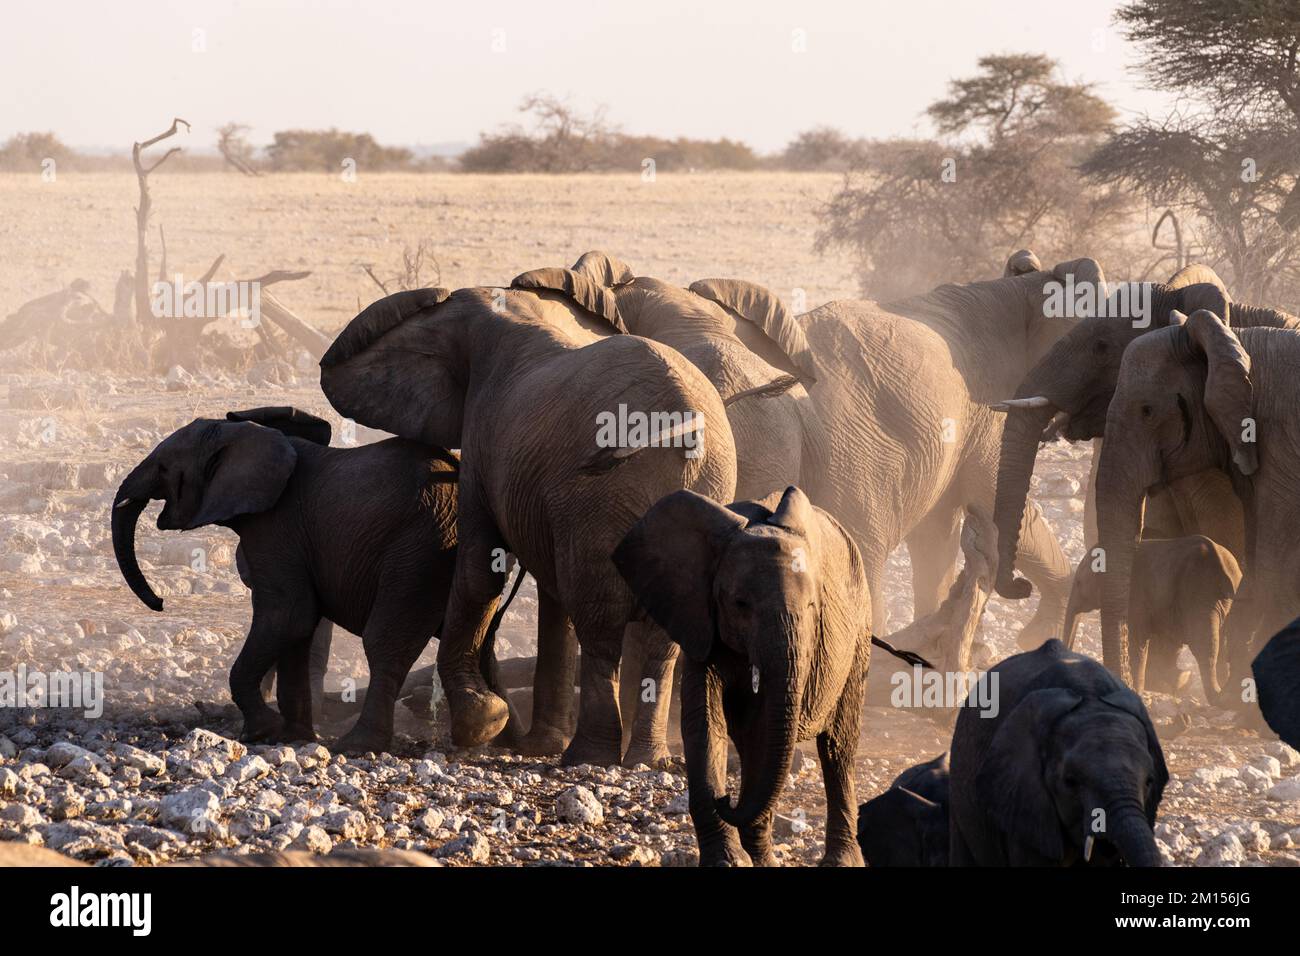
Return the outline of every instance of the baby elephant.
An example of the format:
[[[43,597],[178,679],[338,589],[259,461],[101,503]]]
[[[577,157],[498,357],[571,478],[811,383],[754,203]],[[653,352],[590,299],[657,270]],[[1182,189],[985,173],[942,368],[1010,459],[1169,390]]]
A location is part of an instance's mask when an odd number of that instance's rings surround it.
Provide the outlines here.
[[[1160,858],[1152,831],[1168,774],[1159,741],[1140,697],[1095,659],[1068,651],[1061,642],[1052,638],[1035,651],[1010,656],[980,677],[999,704],[994,716],[967,706],[959,710],[950,755],[950,864],[956,866],[1041,866],[1100,865],[1159,866]]]
[[[1187,644],[1198,664],[1207,701],[1213,705],[1220,702],[1227,660],[1222,630],[1241,579],[1241,570],[1231,552],[1201,534],[1169,539],[1144,539],[1138,545],[1131,579],[1130,620],[1130,641],[1134,651],[1134,679],[1139,692],[1146,689],[1178,692],[1176,658],[1182,646]],[[1090,552],[1081,560],[1076,571],[1065,620],[1067,649],[1073,649],[1080,616],[1101,606],[1102,574],[1093,570],[1094,557]]]
[[[948,803],[949,799],[949,758],[946,752],[932,760],[909,768],[897,777],[885,792],[860,806],[858,814],[858,841],[867,865],[873,867],[939,867],[948,865],[949,843]]]
[[[241,575],[252,591],[253,615],[250,632],[230,674],[231,695],[244,717],[243,740],[315,740],[308,667],[313,635],[323,618],[362,636],[371,681],[357,724],[339,742],[338,749],[350,753],[386,750],[392,739],[395,698],[409,670],[441,622],[455,561],[458,459],[448,451],[397,438],[355,448],[329,448],[329,423],[286,406],[230,413],[229,420],[198,419],[164,439],[122,482],[112,510],[112,535],[118,566],[135,595],[155,611],[163,606],[141,572],[134,550],[135,526],[150,499],[165,501],[156,526],[164,530],[188,530],[212,524],[230,528],[241,538],[237,555]],[[272,666],[277,666],[278,714],[264,702],[259,684]]]
[[[759,501],[741,501],[725,507],[691,491],[676,491],[654,504],[618,545],[612,560],[646,612],[685,652],[681,719],[688,774],[690,807],[703,865],[772,865],[771,830],[773,811],[787,779],[796,742],[816,736],[828,805],[824,865],[863,865],[855,837],[854,761],[870,651],[870,601],[860,554],[842,527],[793,486]],[[727,735],[735,744],[741,763],[740,796],[734,809],[726,793]]]

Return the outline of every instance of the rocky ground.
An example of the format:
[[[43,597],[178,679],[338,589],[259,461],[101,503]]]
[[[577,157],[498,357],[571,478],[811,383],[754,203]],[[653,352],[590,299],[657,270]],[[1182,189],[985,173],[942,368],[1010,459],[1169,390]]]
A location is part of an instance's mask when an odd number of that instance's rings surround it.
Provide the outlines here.
[[[299,849],[325,854],[340,847],[389,847],[427,852],[446,864],[685,865],[696,858],[682,769],[558,767],[555,760],[523,759],[493,748],[460,753],[451,748],[437,711],[430,720],[400,708],[396,753],[358,760],[329,751],[351,718],[322,722],[320,744],[244,748],[225,682],[249,621],[248,597],[233,568],[234,536],[220,528],[166,536],[141,521],[138,548],[142,565],[168,607],[158,615],[141,606],[120,582],[109,543],[108,509],[120,475],[169,431],[195,416],[259,404],[294,403],[330,418],[309,367],[290,364],[236,375],[122,378],[27,372],[4,375],[5,402],[0,431],[0,670],[102,673],[104,714],[40,708],[0,707],[0,839],[25,841],[105,865],[149,865],[212,853]],[[1205,865],[1300,865],[1300,754],[1190,697],[1147,696],[1173,774],[1157,831],[1169,863]],[[902,768],[946,749],[947,728],[923,716],[872,706],[865,718],[856,782],[862,799],[881,791]],[[824,803],[814,750],[805,746],[780,809],[778,858],[789,864],[811,864],[819,857]],[[1081,513],[1088,449],[1059,445],[1049,448],[1036,492],[1072,558],[1082,553]],[[983,636],[997,657],[1014,652],[1014,637],[1033,607],[992,601]],[[529,655],[536,604],[526,585],[502,628],[501,656]],[[337,690],[366,684],[360,641],[343,635],[336,639],[328,687]],[[906,552],[891,564],[887,590],[893,627],[911,619]],[[1083,648],[1097,652],[1096,621],[1084,628]]]

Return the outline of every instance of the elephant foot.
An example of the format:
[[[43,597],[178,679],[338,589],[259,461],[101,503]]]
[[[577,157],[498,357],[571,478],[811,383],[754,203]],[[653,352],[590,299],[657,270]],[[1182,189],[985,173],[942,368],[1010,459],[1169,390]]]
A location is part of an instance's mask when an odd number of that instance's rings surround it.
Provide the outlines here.
[[[655,741],[644,743],[633,741],[622,760],[622,766],[629,768],[642,764],[654,769],[667,769],[673,765],[673,758],[665,742]]]
[[[573,738],[564,751],[560,762],[562,766],[575,766],[585,764],[606,767],[620,765],[620,746],[618,741],[603,743],[585,738],[580,734]]]
[[[535,725],[529,732],[520,738],[515,749],[522,755],[529,756],[552,756],[563,752],[568,742],[568,735],[556,728],[542,725]]]
[[[319,739],[313,727],[309,724],[294,724],[286,723],[279,735],[278,742],[286,743],[315,742]]]
[[[451,715],[451,730],[453,743],[459,747],[471,747],[490,742],[502,732],[509,720],[509,709],[507,703],[494,693],[473,688],[466,688],[448,694],[448,702]]]
[[[699,867],[750,867],[754,865],[749,856],[737,842],[728,842],[706,848],[700,849]]]
[[[277,714],[272,712],[252,718],[245,717],[244,726],[239,738],[240,742],[247,743],[257,743],[280,742],[286,725],[283,719]]]
[[[366,753],[373,753],[377,754],[387,752],[391,745],[391,734],[386,734],[382,732],[363,728],[359,724],[339,739],[335,747],[336,751],[351,756],[360,756]]]
[[[824,867],[865,867],[865,862],[858,845],[855,843],[846,845],[829,846],[818,865]]]

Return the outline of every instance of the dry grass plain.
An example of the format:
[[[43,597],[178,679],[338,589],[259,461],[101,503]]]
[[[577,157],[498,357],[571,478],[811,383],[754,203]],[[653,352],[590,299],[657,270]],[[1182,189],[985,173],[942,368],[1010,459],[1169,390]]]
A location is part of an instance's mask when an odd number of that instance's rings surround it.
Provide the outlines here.
[[[808,307],[858,294],[849,259],[812,252],[817,209],[838,183],[837,175],[780,173],[665,175],[648,184],[637,175],[517,176],[362,174],[351,184],[334,175],[168,175],[166,168],[153,177],[154,223],[164,225],[172,270],[196,278],[219,252],[228,256],[219,278],[252,277],[274,268],[311,270],[310,278],[277,288],[276,295],[318,329],[333,333],[379,293],[361,267],[370,263],[381,276],[397,271],[403,247],[429,241],[440,272],[425,272],[426,283],[452,287],[503,284],[527,269],[571,263],[583,250],[603,249],[627,261],[635,271],[684,284],[706,276],[734,275],[767,284],[789,303],[801,289]],[[197,573],[151,524],[158,505],[140,522],[140,552],[145,570],[168,601],[164,614],[149,613],[123,586],[108,545],[108,507],[119,476],[169,431],[199,415],[220,416],[228,408],[290,403],[329,414],[310,367],[279,385],[224,373],[169,392],[160,376],[82,373],[25,365],[0,354],[0,612],[15,616],[0,629],[0,671],[21,662],[50,669],[103,669],[112,712],[191,727],[198,719],[193,700],[229,700],[224,681],[249,619],[248,599],[228,558],[234,535],[214,528],[185,537],[214,558],[206,571]],[[1298,804],[1276,804],[1242,781],[1245,766],[1265,759],[1269,742],[1195,701],[1150,698],[1176,780],[1162,809],[1161,837],[1179,863],[1229,858],[1240,848],[1247,862],[1300,865]],[[134,263],[136,182],[131,175],[66,173],[50,184],[35,176],[0,175],[0,316],[79,277],[107,307],[119,272]],[[857,786],[863,800],[879,792],[902,769],[943,749],[947,730],[926,720],[873,707],[864,725]],[[1087,449],[1054,446],[1046,452],[1037,486],[1046,512],[1072,559],[1082,554],[1081,511]],[[783,801],[782,813],[806,814],[811,830],[786,836],[784,859],[805,862],[816,858],[822,808],[820,774],[800,773]],[[655,796],[622,838],[664,852],[692,845],[689,823]],[[1014,652],[1014,635],[1033,607],[993,600],[985,619],[985,639],[999,656]],[[911,620],[906,551],[901,549],[891,568],[886,594],[893,627]],[[330,681],[366,679],[359,641],[336,638]],[[493,845],[493,859],[553,859],[572,832],[534,833],[523,857]],[[527,650],[535,605],[524,591],[506,626],[515,650]],[[415,757],[429,748],[429,727],[407,719],[401,746]],[[0,733],[39,732],[43,717],[27,714],[8,726],[0,713]],[[609,863],[597,831],[583,858]],[[1096,623],[1088,624],[1082,646],[1096,650]],[[411,845],[432,850],[433,836]]]

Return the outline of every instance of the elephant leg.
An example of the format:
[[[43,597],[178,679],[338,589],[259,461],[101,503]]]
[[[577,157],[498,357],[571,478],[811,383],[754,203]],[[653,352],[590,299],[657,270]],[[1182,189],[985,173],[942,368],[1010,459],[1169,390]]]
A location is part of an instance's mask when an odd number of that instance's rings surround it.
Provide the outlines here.
[[[1147,637],[1134,635],[1130,632],[1131,669],[1133,690],[1139,694],[1143,693],[1146,688],[1146,676],[1150,653],[1151,643]]]
[[[291,643],[283,649],[277,663],[277,702],[284,724],[279,736],[280,740],[287,742],[300,741],[313,741],[317,739],[314,728],[309,669],[311,638],[307,636]]]
[[[630,767],[642,764],[660,769],[669,765],[671,757],[667,744],[667,727],[678,648],[659,627],[649,624],[638,624],[639,638],[642,647],[640,677],[634,684],[636,707],[629,744],[622,765]]]
[[[1221,697],[1224,677],[1221,632],[1222,622],[1224,615],[1221,601],[1210,613],[1202,634],[1194,640],[1191,649],[1196,660],[1201,678],[1204,695],[1209,704],[1218,706]]]
[[[1145,685],[1148,690],[1176,694],[1183,688],[1187,679],[1177,665],[1181,646],[1178,639],[1166,634],[1154,635],[1148,645]]]
[[[504,573],[492,570],[494,559],[485,541],[490,540],[473,517],[462,510],[458,523],[458,538],[463,542],[456,563],[439,641],[437,668],[450,711],[452,739],[457,746],[469,747],[487,743],[500,734],[509,720],[508,703],[494,692],[483,675],[482,650],[504,583]]]
[[[1034,615],[1018,637],[1018,644],[1023,649],[1035,649],[1048,639],[1063,637],[1065,613],[1073,579],[1073,571],[1062,550],[1056,536],[1048,525],[1039,507],[1030,500],[1026,505],[1023,521],[1023,532],[1017,559],[1017,568],[1033,584],[1039,595],[1038,605]]]
[[[259,588],[253,595],[253,618],[248,636],[230,671],[230,687],[232,698],[244,718],[243,741],[253,742],[280,738],[289,715],[277,712],[268,705],[262,693],[262,681],[278,662],[283,670],[285,652],[296,645],[308,645],[319,618],[313,605],[289,593],[270,594]],[[306,692],[306,703],[310,731],[310,693]],[[281,684],[287,679],[282,673],[276,680]],[[305,656],[302,661],[305,678]]]
[[[562,753],[572,731],[577,642],[573,625],[557,601],[539,590],[538,633],[538,650],[533,682],[532,719],[528,733],[519,741],[518,750],[525,755],[544,756]]]
[[[820,866],[865,866],[856,836],[858,807],[854,785],[854,762],[859,738],[863,695],[862,688],[865,682],[868,646],[862,654],[864,659],[860,666],[860,677],[851,679],[835,710],[829,728],[816,736],[827,804],[825,850]]]
[[[323,617],[319,622],[312,637],[309,658],[309,674],[311,694],[314,714],[322,714],[324,706],[324,687],[332,641],[333,623]]]
[[[935,612],[946,597],[957,575],[957,561],[960,543],[962,508],[940,504],[921,520],[906,538],[912,572],[914,603],[913,619],[918,619]]]
[[[383,753],[391,747],[394,727],[396,701],[408,672],[430,641],[436,622],[416,598],[381,586],[381,603],[373,608],[362,634],[363,646],[369,670],[369,682],[361,713],[353,727],[338,741],[337,748],[345,754]]]
[[[726,793],[726,762],[728,741],[724,726],[721,678],[712,667],[688,659],[684,662],[682,684],[682,732],[687,768],[689,810],[697,839],[700,866],[749,866],[751,860],[739,841],[736,829],[723,822],[717,813],[716,800]]]
[[[622,727],[618,698],[619,666],[622,642],[623,624],[601,626],[575,622],[578,642],[581,648],[580,679],[580,704],[576,730],[561,759],[561,764],[567,766],[586,764],[605,766],[618,765],[621,757]]]

